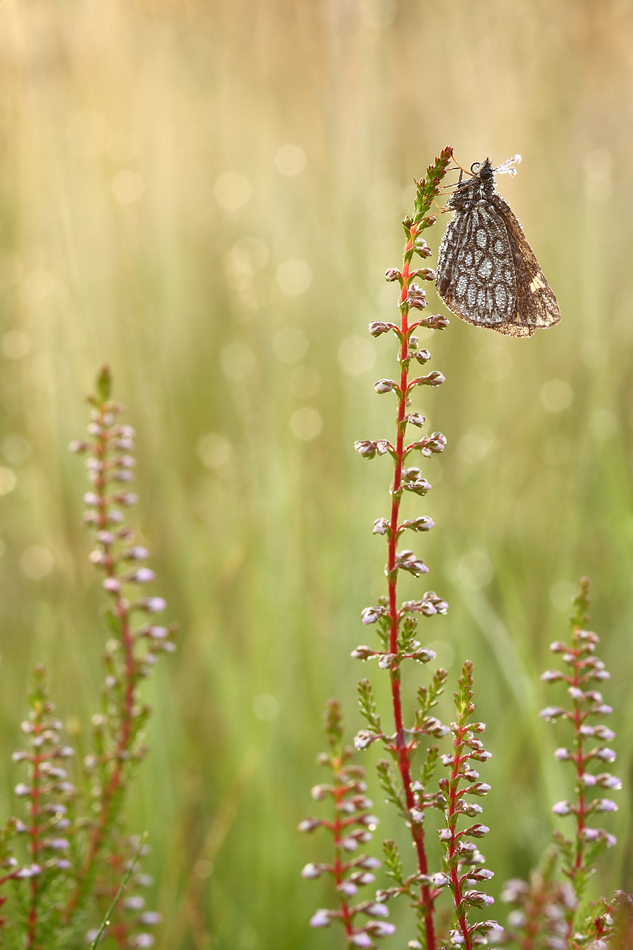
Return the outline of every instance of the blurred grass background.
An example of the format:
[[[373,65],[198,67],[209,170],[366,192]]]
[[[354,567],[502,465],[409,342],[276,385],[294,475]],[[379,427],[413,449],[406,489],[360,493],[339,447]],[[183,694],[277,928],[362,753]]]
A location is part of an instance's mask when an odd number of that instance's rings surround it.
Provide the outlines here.
[[[401,260],[401,218],[412,204],[412,182],[446,143],[462,164],[523,154],[518,177],[499,179],[562,305],[562,324],[529,340],[513,340],[453,320],[448,331],[424,339],[447,383],[415,403],[448,438],[446,454],[427,463],[434,492],[409,510],[431,515],[438,527],[415,545],[432,570],[425,580],[402,585],[408,597],[431,586],[450,600],[450,615],[425,623],[425,633],[455,681],[463,658],[474,659],[480,717],[487,722],[490,835],[485,850],[497,887],[510,875],[527,873],[551,835],[550,805],[570,789],[550,753],[564,738],[538,719],[538,708],[555,698],[537,679],[550,664],[548,643],[565,635],[569,600],[581,573],[592,577],[593,620],[612,679],[604,691],[617,710],[619,774],[630,779],[633,731],[631,673],[633,271],[630,157],[633,140],[633,5],[625,0],[536,0],[526,3],[408,0],[125,0],[4,0],[0,6],[0,361],[1,649],[0,736],[5,763],[16,745],[30,666],[43,660],[61,713],[74,729],[95,710],[105,630],[99,618],[100,584],[87,564],[89,540],[78,526],[86,478],[66,445],[85,431],[85,396],[101,363],[107,360],[138,436],[138,514],[170,611],[183,627],[179,654],[161,667],[147,689],[155,711],[151,746],[133,801],[131,825],[150,829],[160,948],[319,948],[338,938],[308,930],[307,919],[330,895],[298,877],[303,863],[327,855],[326,842],[297,835],[296,823],[313,810],[308,788],[321,777],[315,763],[324,701],[334,693],[342,699],[351,736],[358,727],[354,684],[371,671],[349,660],[350,649],[367,638],[358,614],[384,590],[384,543],[370,534],[374,518],[387,514],[388,463],[365,464],[352,450],[353,439],[392,437],[393,400],[372,394],[374,379],[395,373],[393,343],[366,335],[368,321],[393,316],[396,291],[382,276]],[[597,890],[633,885],[624,856],[629,840],[630,790],[614,823],[620,849],[601,866]],[[0,787],[3,813],[11,809],[12,767]],[[400,833],[383,810],[382,835]],[[428,238],[438,246],[445,218]]]

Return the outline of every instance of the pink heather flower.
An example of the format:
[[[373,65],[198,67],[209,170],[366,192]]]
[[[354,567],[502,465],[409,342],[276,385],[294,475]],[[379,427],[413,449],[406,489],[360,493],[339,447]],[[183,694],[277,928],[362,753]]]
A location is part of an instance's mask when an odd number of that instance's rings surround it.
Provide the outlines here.
[[[571,814],[573,810],[571,804],[566,801],[560,801],[552,807],[552,812],[557,815],[561,816],[565,816]]]

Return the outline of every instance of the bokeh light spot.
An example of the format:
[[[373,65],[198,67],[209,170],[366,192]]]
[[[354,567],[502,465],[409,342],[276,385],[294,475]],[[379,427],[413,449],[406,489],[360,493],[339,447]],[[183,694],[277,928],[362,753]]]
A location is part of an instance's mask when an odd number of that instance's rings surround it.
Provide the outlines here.
[[[282,362],[289,364],[295,363],[304,357],[308,349],[309,343],[308,339],[302,330],[291,327],[287,327],[277,331],[274,336],[272,344],[273,350],[277,358]]]
[[[263,693],[254,697],[252,704],[253,712],[257,719],[267,722],[275,719],[279,715],[280,707],[279,703],[276,697],[271,694]]]
[[[143,196],[145,189],[145,184],[143,178],[137,173],[126,169],[119,172],[114,178],[112,182],[112,191],[115,198],[120,204],[131,204],[137,201]]]
[[[5,495],[11,492],[15,489],[17,482],[17,478],[15,474],[11,469],[4,467],[0,467],[0,496]]]
[[[3,338],[2,347],[3,354],[9,359],[16,360],[23,358],[31,351],[31,339],[27,334],[21,331],[14,330],[6,333]]]
[[[321,414],[315,409],[308,407],[302,407],[293,413],[290,420],[290,427],[295,437],[302,441],[310,441],[319,436],[323,427],[323,420]]]
[[[227,438],[220,434],[214,433],[208,433],[200,438],[197,444],[197,453],[203,464],[210,469],[219,469],[226,465],[229,461],[232,455],[233,450],[231,444]]]
[[[24,574],[30,579],[37,580],[46,576],[52,571],[54,564],[54,559],[52,554],[48,548],[40,545],[35,545],[26,549],[22,554],[20,561],[20,565]]]
[[[230,344],[223,348],[220,355],[220,362],[225,376],[231,379],[240,380],[249,376],[254,370],[256,363],[256,359],[252,350],[248,347],[239,343]]]
[[[306,163],[306,155],[302,148],[296,145],[290,144],[285,144],[278,149],[275,155],[274,162],[277,169],[281,174],[290,177],[300,174],[304,170]]]
[[[339,362],[346,373],[355,377],[362,375],[373,367],[376,359],[376,350],[371,341],[359,336],[352,336],[341,341],[337,355]]]
[[[311,367],[299,366],[294,369],[290,375],[288,383],[291,394],[298,398],[307,399],[312,397],[320,391],[322,383],[321,377],[317,370]]]
[[[301,260],[292,258],[282,262],[277,269],[276,278],[278,284],[282,292],[288,296],[298,296],[305,292],[310,286],[312,281],[312,273],[307,263]]]
[[[551,413],[558,413],[569,407],[573,399],[573,392],[571,386],[566,381],[558,379],[551,379],[543,384],[540,391],[540,398],[543,405],[546,410]]]
[[[214,187],[214,195],[219,205],[226,210],[236,210],[244,206],[249,202],[252,192],[252,188],[248,179],[245,175],[232,171],[228,171],[219,176],[216,181]]]

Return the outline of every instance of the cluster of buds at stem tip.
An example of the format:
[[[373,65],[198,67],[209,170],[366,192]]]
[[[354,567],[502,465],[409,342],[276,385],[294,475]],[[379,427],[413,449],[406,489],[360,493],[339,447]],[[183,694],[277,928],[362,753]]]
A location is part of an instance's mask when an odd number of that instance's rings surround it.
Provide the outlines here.
[[[339,907],[335,909],[318,909],[309,922],[312,927],[326,927],[339,920],[345,930],[348,946],[367,948],[375,947],[374,940],[394,934],[396,928],[384,919],[389,915],[388,908],[374,899],[353,903],[360,888],[372,884],[375,879],[374,872],[380,865],[380,861],[368,855],[355,853],[359,847],[370,842],[379,819],[368,812],[373,803],[366,797],[365,769],[350,763],[352,750],[342,745],[343,733],[341,717],[337,701],[331,700],[328,704],[325,717],[325,731],[330,751],[320,754],[318,762],[329,768],[332,774],[331,782],[315,786],[312,790],[312,798],[317,801],[330,800],[333,814],[330,819],[309,818],[300,823],[299,831],[311,832],[318,828],[325,828],[332,836],[334,856],[330,863],[309,863],[302,869],[303,878],[314,879],[326,875],[332,878],[338,895]]]
[[[567,671],[548,670],[541,677],[544,683],[565,683],[572,707],[550,706],[542,710],[541,716],[548,721],[567,721],[573,728],[573,741],[571,747],[564,746],[557,749],[555,755],[558,761],[572,763],[575,775],[575,799],[559,801],[553,807],[554,815],[576,817],[575,841],[570,841],[558,832],[554,840],[561,853],[565,872],[571,881],[577,897],[581,896],[593,863],[600,852],[616,843],[615,837],[603,829],[588,826],[588,820],[591,816],[617,811],[617,804],[603,794],[621,789],[621,780],[603,769],[604,765],[614,761],[617,755],[608,745],[615,737],[615,733],[600,721],[612,712],[612,707],[605,703],[601,693],[593,687],[610,678],[604,664],[594,653],[600,638],[587,628],[589,600],[588,593],[589,581],[582,578],[570,618],[571,643],[555,642],[551,644],[552,652],[559,655]]]
[[[444,848],[444,873],[437,876],[436,887],[450,887],[455,909],[455,924],[450,933],[450,946],[469,948],[487,943],[490,933],[500,928],[494,919],[470,924],[468,920],[468,908],[485,908],[494,903],[493,898],[480,889],[482,883],[492,878],[493,872],[483,867],[484,861],[476,842],[487,834],[489,828],[478,820],[461,829],[457,826],[460,819],[478,819],[482,812],[480,805],[467,799],[472,796],[484,797],[491,787],[481,780],[472,763],[485,762],[490,756],[478,736],[485,731],[484,723],[467,722],[474,711],[472,683],[472,663],[467,660],[463,667],[455,699],[457,719],[450,727],[453,735],[453,751],[440,757],[441,763],[450,770],[449,777],[440,779],[439,785],[444,807],[445,825],[438,833]]]

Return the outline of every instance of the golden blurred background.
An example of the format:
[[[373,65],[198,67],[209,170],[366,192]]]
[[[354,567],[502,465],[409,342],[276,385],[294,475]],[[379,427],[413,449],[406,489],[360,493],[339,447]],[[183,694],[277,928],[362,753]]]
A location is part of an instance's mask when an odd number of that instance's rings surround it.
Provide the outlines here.
[[[397,290],[382,275],[401,261],[401,217],[412,207],[413,181],[445,144],[463,165],[523,154],[519,175],[499,180],[561,304],[562,323],[525,341],[460,323],[424,340],[448,382],[416,399],[416,405],[449,440],[445,455],[427,464],[434,491],[409,509],[432,516],[438,527],[414,545],[431,569],[427,578],[402,585],[410,597],[430,586],[450,600],[450,614],[425,622],[424,634],[455,682],[463,659],[474,659],[479,717],[488,722],[485,821],[493,827],[484,849],[499,886],[507,876],[527,873],[551,835],[550,805],[570,791],[569,777],[551,755],[565,737],[538,719],[538,709],[558,698],[537,680],[550,663],[548,643],[565,637],[570,598],[581,573],[592,577],[593,620],[612,679],[603,692],[617,710],[619,775],[630,777],[633,730],[631,654],[633,514],[631,510],[633,306],[631,149],[633,145],[633,4],[627,0],[444,0],[107,0],[4,0],[0,5],[0,393],[1,643],[0,735],[5,763],[18,743],[30,666],[41,660],[49,666],[52,692],[81,752],[88,740],[86,721],[96,709],[104,631],[99,580],[86,562],[91,543],[79,526],[86,477],[66,444],[84,433],[87,411],[83,399],[104,360],[112,366],[116,393],[138,433],[138,523],[154,555],[159,592],[182,629],[178,655],[161,665],[147,690],[155,709],[147,759],[131,803],[131,829],[150,831],[149,869],[156,881],[148,904],[164,914],[156,945],[163,950],[320,948],[341,937],[307,927],[312,911],[333,899],[326,887],[300,878],[302,864],[327,857],[327,841],[298,836],[295,825],[313,810],[308,788],[322,777],[315,762],[325,700],[340,696],[351,736],[359,726],[354,684],[370,672],[382,702],[386,683],[348,656],[367,636],[358,614],[384,590],[384,541],[371,535],[373,520],[387,513],[390,470],[385,458],[367,465],[352,449],[354,439],[392,437],[393,400],[373,394],[373,381],[395,373],[393,342],[366,334],[368,321],[393,317]],[[633,883],[624,855],[629,837],[630,790],[611,824],[621,843],[597,874],[596,893]],[[4,814],[11,812],[15,770],[8,764],[0,791]],[[383,806],[379,836],[402,834]],[[427,238],[437,248],[446,219]],[[398,945],[412,936],[404,919]]]

